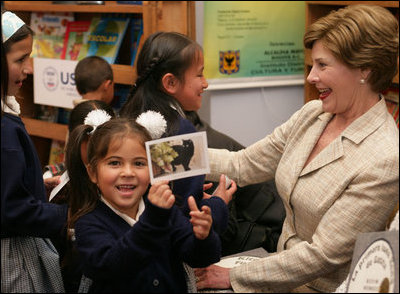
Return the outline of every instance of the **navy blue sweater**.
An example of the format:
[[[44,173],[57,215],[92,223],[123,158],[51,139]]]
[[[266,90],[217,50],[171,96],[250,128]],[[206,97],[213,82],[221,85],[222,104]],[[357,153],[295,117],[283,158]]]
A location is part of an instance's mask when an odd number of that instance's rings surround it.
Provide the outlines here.
[[[194,197],[199,208],[204,205],[210,206],[213,219],[213,227],[219,235],[221,234],[226,230],[228,222],[228,208],[224,201],[220,197],[214,196],[208,199],[203,200],[203,187],[205,180],[205,175],[199,175],[176,180],[173,181],[172,191],[175,196],[182,197],[183,201],[182,211],[188,216],[190,211],[187,202],[189,195]],[[179,117],[179,130],[175,135],[180,135],[197,132],[196,128],[194,126],[189,120]]]
[[[49,237],[57,236],[63,232],[67,217],[67,206],[47,203],[46,193],[43,180],[41,166],[36,151],[35,147],[28,134],[22,121],[19,117],[5,113],[1,119],[1,238],[16,236]]]
[[[171,209],[163,209],[151,204],[145,195],[145,209],[136,224],[132,227],[100,200],[95,210],[79,218],[75,226],[76,246],[82,258],[84,275],[94,280],[89,292],[113,293],[118,292],[156,292],[160,293],[179,292],[187,292],[187,289],[182,261],[193,267],[204,267],[220,260],[221,244],[218,236],[212,229],[206,240],[199,240],[195,238],[192,226],[187,217],[183,215],[182,211],[174,205]]]

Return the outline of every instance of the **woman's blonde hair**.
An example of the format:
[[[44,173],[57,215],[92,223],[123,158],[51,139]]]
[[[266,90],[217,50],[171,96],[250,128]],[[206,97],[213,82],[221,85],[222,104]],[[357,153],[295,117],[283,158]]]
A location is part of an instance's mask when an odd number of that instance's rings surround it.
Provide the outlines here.
[[[399,27],[398,22],[389,10],[379,6],[369,5],[351,5],[332,12],[328,15],[319,19],[308,27],[304,36],[304,47],[311,50],[316,40],[321,40],[325,48],[331,51],[335,57],[351,68],[367,69],[371,70],[367,80],[370,85],[372,90],[379,93],[389,87],[398,69],[399,41]]]

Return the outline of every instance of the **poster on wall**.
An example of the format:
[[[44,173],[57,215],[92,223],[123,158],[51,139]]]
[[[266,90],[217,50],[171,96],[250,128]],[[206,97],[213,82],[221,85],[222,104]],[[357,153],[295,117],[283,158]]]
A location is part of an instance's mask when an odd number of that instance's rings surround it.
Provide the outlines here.
[[[36,57],[33,62],[34,78],[34,103],[39,104],[70,109],[74,107],[73,101],[82,98],[77,91],[75,81],[74,71],[78,61],[74,60],[66,60],[47,58],[40,58]]]
[[[205,69],[204,74],[210,84],[209,88],[220,89],[229,85],[229,88],[236,87],[245,87],[249,85],[299,85],[304,83],[304,58],[303,37],[305,30],[305,1],[211,1],[204,1],[204,31],[203,42]]]

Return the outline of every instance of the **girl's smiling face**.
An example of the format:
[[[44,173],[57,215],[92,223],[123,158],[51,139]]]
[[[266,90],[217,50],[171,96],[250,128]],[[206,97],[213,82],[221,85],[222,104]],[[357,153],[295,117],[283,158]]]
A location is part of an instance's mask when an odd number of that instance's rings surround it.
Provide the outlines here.
[[[193,63],[186,71],[184,77],[184,81],[179,82],[179,88],[174,96],[180,103],[185,111],[195,111],[199,110],[202,104],[202,94],[208,86],[208,84],[203,74],[204,66],[204,59],[202,51],[198,51],[195,58]]]
[[[28,74],[32,74],[33,70],[31,62],[29,58],[32,51],[33,40],[31,34],[28,37],[11,45],[9,52],[6,55],[9,74],[8,89],[7,95],[11,96],[15,96],[20,88],[22,87],[22,82],[26,79]]]
[[[103,197],[116,209],[126,214],[135,219],[137,213],[140,200],[147,190],[150,183],[149,169],[147,163],[147,157],[145,148],[137,138],[133,136],[129,136],[111,143],[105,157],[98,162],[97,171],[93,171],[88,166],[88,172],[91,180],[97,185],[101,192]]]

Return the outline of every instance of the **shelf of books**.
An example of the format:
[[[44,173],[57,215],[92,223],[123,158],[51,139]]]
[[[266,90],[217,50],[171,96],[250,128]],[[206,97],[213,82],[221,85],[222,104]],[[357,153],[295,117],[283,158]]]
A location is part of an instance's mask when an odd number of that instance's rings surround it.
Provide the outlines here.
[[[101,1],[105,3],[101,5],[86,4],[88,5],[74,4],[66,4],[61,2],[74,2],[72,1],[3,1],[6,5],[7,10],[14,11],[45,12],[43,11],[60,12],[66,12],[95,13],[143,13],[143,5],[127,4],[122,4],[118,2],[133,2],[133,1]],[[85,1],[88,2],[99,2],[97,1]],[[81,2],[86,2],[84,1],[78,1]],[[137,2],[141,1],[134,1]]]
[[[183,33],[193,37],[194,25],[194,1],[29,1],[2,1],[4,9],[14,12],[31,27],[34,32],[31,59],[34,66],[34,73],[28,76],[16,98],[21,105],[22,117],[28,132],[32,137],[39,153],[42,165],[50,164],[48,154],[61,153],[61,151],[53,152],[53,145],[60,149],[65,142],[67,134],[67,125],[73,100],[80,97],[75,88],[74,77],[74,69],[79,60],[87,56],[97,55],[106,59],[113,69],[114,77],[114,99],[111,105],[117,112],[126,100],[131,86],[136,79],[135,61],[145,39],[152,33],[159,30],[174,31]],[[51,99],[44,102],[44,94],[37,89],[51,85],[45,82],[38,83],[45,80],[46,68],[55,68],[56,81],[49,82],[60,85],[65,89],[61,94],[49,91],[46,95],[51,95]],[[44,63],[48,66],[39,70],[39,66]]]

